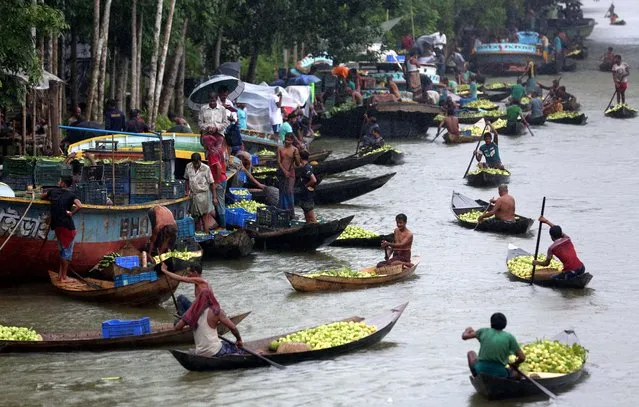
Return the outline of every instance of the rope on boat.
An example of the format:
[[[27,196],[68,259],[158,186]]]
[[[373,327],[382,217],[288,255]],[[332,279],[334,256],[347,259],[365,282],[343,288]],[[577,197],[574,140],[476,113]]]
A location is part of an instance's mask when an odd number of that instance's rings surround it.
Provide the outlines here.
[[[13,235],[22,222],[24,218],[28,212],[35,198],[35,191],[31,191],[31,200],[23,215],[12,230],[7,238],[0,247],[0,251],[3,251],[2,250]]]

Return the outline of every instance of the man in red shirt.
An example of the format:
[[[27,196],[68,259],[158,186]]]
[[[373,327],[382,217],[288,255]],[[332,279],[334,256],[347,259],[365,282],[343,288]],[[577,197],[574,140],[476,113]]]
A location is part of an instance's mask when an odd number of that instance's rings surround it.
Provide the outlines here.
[[[550,226],[550,235],[553,242],[549,248],[546,256],[546,260],[542,262],[537,260],[533,260],[532,264],[543,267],[549,266],[553,256],[557,257],[563,264],[563,272],[553,277],[555,279],[560,279],[567,280],[577,277],[585,272],[585,266],[577,256],[575,249],[569,236],[565,235],[559,225],[555,225],[541,215],[539,221]]]

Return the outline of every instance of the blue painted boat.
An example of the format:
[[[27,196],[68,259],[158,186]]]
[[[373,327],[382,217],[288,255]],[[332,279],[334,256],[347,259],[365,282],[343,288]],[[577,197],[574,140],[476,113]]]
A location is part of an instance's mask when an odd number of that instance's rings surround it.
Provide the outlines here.
[[[533,61],[536,68],[544,62],[542,53],[536,45],[521,43],[487,43],[477,46],[476,53],[477,62],[482,73],[498,75],[511,74],[521,74],[525,69],[529,61]]]

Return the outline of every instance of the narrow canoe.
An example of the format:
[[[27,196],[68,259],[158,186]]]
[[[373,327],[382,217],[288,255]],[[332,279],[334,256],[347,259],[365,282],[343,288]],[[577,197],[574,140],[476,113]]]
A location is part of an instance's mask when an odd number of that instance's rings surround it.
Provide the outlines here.
[[[318,152],[312,153],[309,156],[309,162],[318,161],[316,162],[321,162],[326,160],[328,156],[332,155],[332,150],[323,150]],[[259,165],[266,166],[273,166],[273,167],[277,166],[277,160],[276,155],[271,155],[267,156],[263,155],[259,157]]]
[[[584,289],[593,277],[591,274],[586,272],[575,278],[567,280],[557,280],[551,278],[558,272],[553,269],[539,269],[535,271],[535,279],[533,283],[540,286],[559,288],[573,288]],[[514,245],[509,244],[506,262],[511,259],[521,256],[532,256],[534,255]],[[531,280],[522,278],[510,272],[507,273],[512,280],[518,281],[526,283],[530,283]]]
[[[524,124],[520,122],[517,122],[517,124],[514,129],[506,126],[498,131],[500,135],[513,136],[518,136],[526,134],[527,130]]]
[[[171,279],[168,280],[162,276],[158,276],[157,281],[145,281],[120,287],[115,287],[113,281],[100,280],[87,277],[84,279],[87,283],[75,278],[68,277],[69,281],[61,282],[58,279],[58,273],[49,270],[49,275],[51,282],[57,290],[71,297],[84,300],[116,303],[120,305],[142,306],[143,305],[156,305],[168,299],[178,286],[179,282]]]
[[[378,152],[361,156],[351,156],[339,159],[329,160],[321,162],[313,166],[314,175],[329,175],[343,172],[357,168],[366,165],[374,163],[377,159],[385,153],[385,151],[380,151]]]
[[[557,119],[554,119],[550,117],[547,117],[546,120],[550,122],[563,124],[580,125],[586,124],[587,118],[587,117],[583,112],[582,114],[572,117],[565,117]]]
[[[542,391],[536,386],[524,378],[520,379],[500,378],[482,374],[475,376],[471,375],[470,378],[471,383],[479,394],[491,400],[524,397],[528,396],[543,395]],[[564,390],[575,384],[582,377],[584,370],[583,366],[580,370],[566,374],[552,373],[533,373],[538,377],[533,377],[537,382],[549,390],[555,392],[560,390]],[[565,330],[551,339],[569,345],[580,342],[573,330]]]
[[[458,116],[458,120],[459,124],[475,124],[477,121],[483,119],[481,118],[489,119],[493,122],[501,119],[506,120],[506,115],[505,113],[498,116],[490,115],[492,114],[474,115],[470,116],[461,114]]]
[[[529,118],[527,115],[526,120],[530,126],[538,126],[543,125],[546,121],[546,117],[547,116],[543,115],[535,118]]]
[[[510,179],[510,172],[506,170],[508,173],[507,175],[501,174],[491,174],[485,171],[481,171],[477,173],[469,173],[467,176],[467,184],[471,186],[482,187],[499,186],[497,185],[508,183]]]
[[[413,276],[420,261],[420,256],[413,256],[411,259],[412,266],[404,268],[402,264],[377,268],[374,266],[360,270],[360,272],[375,272],[375,276],[369,277],[355,278],[324,276],[311,278],[299,273],[284,272],[290,283],[296,291],[305,292],[334,291],[361,289],[384,285],[400,281]]]
[[[398,151],[391,149],[382,154],[372,163],[378,165],[388,165],[386,166],[395,165],[399,165],[404,163],[404,153]]]
[[[384,186],[395,174],[394,172],[380,176],[371,178],[358,178],[337,182],[323,183],[316,187],[314,195],[314,201],[316,205],[324,205],[340,203],[353,199],[366,194]],[[298,203],[302,191],[296,188],[295,198]]]
[[[254,246],[254,240],[248,235],[246,231],[242,229],[238,229],[225,236],[219,235],[202,238],[197,238],[204,251],[204,256],[207,258],[220,258],[231,259],[245,257],[251,254]]]
[[[247,230],[250,236],[255,239],[255,247],[264,250],[270,249],[300,251],[312,251],[318,248],[326,246],[335,241],[353,219],[353,215],[344,218],[323,223],[305,224],[303,226],[279,229],[271,229],[259,227],[255,230]]]
[[[459,136],[456,140],[457,141],[452,141],[450,137],[448,132],[442,136],[444,143],[449,144],[471,143],[476,142],[482,138],[482,136],[480,135],[473,136],[463,135],[463,134]]]
[[[384,240],[391,242],[395,241],[394,240],[394,234],[389,234],[368,238],[353,238],[337,239],[329,245],[331,246],[342,247],[350,247],[373,248],[381,248],[381,242]]]
[[[610,25],[622,25],[620,26],[626,25],[626,24],[625,20],[617,20],[619,21],[611,22]]]
[[[42,341],[0,341],[0,353],[54,352],[90,351],[95,352],[99,351],[132,350],[147,349],[181,345],[190,345],[194,343],[192,330],[188,327],[179,331],[175,330],[173,324],[152,325],[152,333],[143,335],[112,338],[103,338],[102,333],[97,331],[68,333],[44,333]],[[248,316],[249,312],[229,318],[237,325]],[[228,328],[221,324],[217,328],[219,335],[227,334]]]
[[[360,339],[338,346],[323,349],[286,353],[274,353],[268,349],[270,342],[297,331],[289,332],[274,336],[244,343],[246,348],[263,355],[276,363],[285,364],[291,364],[309,360],[317,360],[331,358],[365,348],[381,341],[392,329],[408,304],[404,303],[381,315],[369,318],[355,316],[341,321],[363,322],[376,327],[377,331]],[[207,357],[195,355],[192,351],[170,350],[172,354],[185,369],[193,371],[216,371],[258,367],[269,366],[266,362],[250,354],[232,354],[219,357]]]
[[[633,118],[637,116],[637,110],[633,109],[630,109],[625,106],[622,106],[622,107],[616,110],[610,111],[612,110],[608,110],[605,112],[605,116],[613,118],[624,119],[629,118]]]
[[[464,227],[480,231],[485,231],[506,234],[527,234],[534,223],[533,219],[527,218],[517,214],[514,221],[505,221],[494,219],[488,219],[478,224],[474,222],[469,222],[460,218],[460,215],[474,210],[485,211],[489,203],[479,199],[475,200],[453,190],[451,201],[451,208],[459,224]]]
[[[485,99],[486,99],[493,102],[498,102],[503,100],[510,96],[511,92],[511,88],[506,88],[496,91],[485,90],[484,95],[480,98]]]

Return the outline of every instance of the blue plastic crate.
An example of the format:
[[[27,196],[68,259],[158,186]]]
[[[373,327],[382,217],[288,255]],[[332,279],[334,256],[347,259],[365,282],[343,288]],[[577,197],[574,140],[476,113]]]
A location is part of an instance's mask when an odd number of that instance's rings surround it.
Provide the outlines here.
[[[120,267],[130,269],[141,266],[140,265],[139,256],[121,256],[115,258],[115,264]]]
[[[237,174],[238,178],[240,182],[240,183],[244,184],[248,181],[246,173],[243,171],[239,171]]]
[[[252,194],[248,192],[248,188],[229,188],[229,192],[235,203],[236,202],[246,200],[251,200],[252,198]],[[247,193],[248,194],[238,194],[239,191],[246,191]]]
[[[157,281],[158,279],[157,273],[154,270],[149,272],[143,272],[135,275],[129,274],[122,274],[114,277],[114,287],[122,287],[128,285],[139,283],[145,281]]]
[[[126,336],[138,336],[151,333],[150,317],[144,317],[137,320],[108,320],[102,322],[102,334],[103,338],[114,338]]]
[[[193,217],[187,216],[182,219],[176,221],[178,230],[178,238],[191,237],[195,235],[195,223]]]
[[[226,223],[229,225],[238,226],[236,227],[244,228],[247,222],[256,220],[256,214],[248,211],[242,208],[226,208]]]
[[[251,164],[254,165],[258,165],[259,163],[259,156],[257,154],[253,154],[252,156],[251,154]]]

